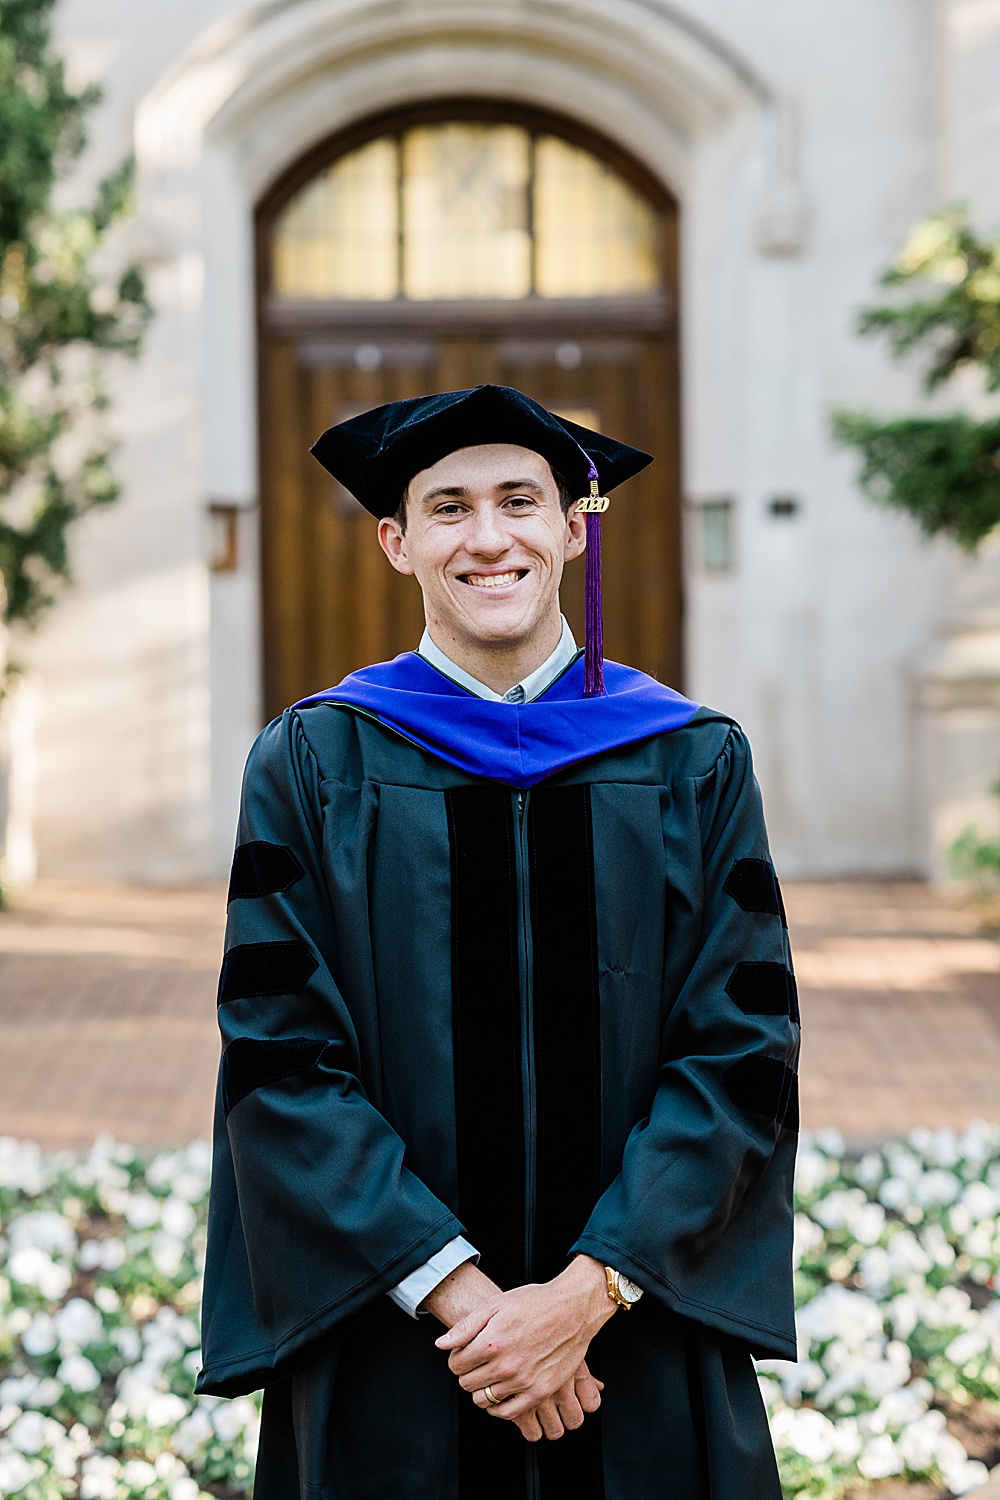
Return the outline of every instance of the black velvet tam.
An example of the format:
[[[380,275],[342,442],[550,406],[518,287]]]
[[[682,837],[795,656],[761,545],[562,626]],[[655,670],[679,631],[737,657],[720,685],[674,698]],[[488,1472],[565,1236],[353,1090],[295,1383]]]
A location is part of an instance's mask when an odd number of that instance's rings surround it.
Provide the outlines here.
[[[411,478],[457,449],[489,443],[513,444],[539,453],[560,473],[576,496],[587,496],[594,466],[602,493],[608,492],[653,462],[647,453],[554,415],[516,389],[487,385],[393,402],[329,428],[310,449],[313,455],[366,509],[379,518],[394,514]]]

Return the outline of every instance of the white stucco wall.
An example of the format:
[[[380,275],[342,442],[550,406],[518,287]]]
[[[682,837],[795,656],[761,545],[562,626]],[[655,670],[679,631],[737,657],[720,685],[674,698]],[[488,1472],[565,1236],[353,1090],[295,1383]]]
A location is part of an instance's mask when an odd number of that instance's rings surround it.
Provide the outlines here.
[[[916,375],[853,336],[854,315],[916,218],[958,197],[971,197],[992,228],[998,220],[998,0],[661,0],[494,0],[295,0],[253,9],[202,0],[139,8],[122,0],[62,0],[59,34],[78,67],[106,84],[87,169],[106,169],[137,139],[140,210],[131,236],[147,259],[158,313],[143,361],[118,383],[126,499],[81,529],[76,550],[78,586],[28,649],[45,681],[39,767],[39,847],[44,870],[182,879],[222,869],[228,860],[240,765],[258,724],[258,618],[252,511],[246,514],[240,573],[209,575],[204,507],[209,498],[251,506],[256,491],[251,209],[268,182],[319,137],[377,106],[471,90],[546,104],[601,127],[656,170],[682,200],[685,482],[691,500],[724,494],[736,501],[737,567],[727,576],[702,574],[693,545],[687,581],[689,693],[739,716],[753,738],[778,861],[787,874],[926,868],[928,811],[922,793],[913,677],[975,573],[945,546],[922,544],[907,520],[878,511],[856,494],[850,459],[827,442],[828,410],[842,404],[904,411],[915,401]],[[798,516],[776,520],[766,505],[774,494],[798,496]]]

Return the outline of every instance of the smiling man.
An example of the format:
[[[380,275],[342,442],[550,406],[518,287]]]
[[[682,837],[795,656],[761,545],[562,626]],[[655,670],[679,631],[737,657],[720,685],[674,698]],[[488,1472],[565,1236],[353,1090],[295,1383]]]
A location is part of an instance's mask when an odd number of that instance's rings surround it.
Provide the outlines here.
[[[514,390],[482,387],[391,404],[327,431],[312,451],[376,517],[388,562],[420,583],[427,626],[418,651],[359,672],[283,714],[257,740],[246,773],[218,1006],[223,1037],[199,1389],[227,1396],[266,1387],[255,1500],[779,1500],[780,1491],[751,1354],[794,1358],[790,1248],[798,1014],[784,921],[746,742],[737,725],[623,665],[601,662],[594,518],[609,490],[649,463],[647,455],[556,417]],[[587,657],[583,657],[558,609],[563,566],[589,546]]]

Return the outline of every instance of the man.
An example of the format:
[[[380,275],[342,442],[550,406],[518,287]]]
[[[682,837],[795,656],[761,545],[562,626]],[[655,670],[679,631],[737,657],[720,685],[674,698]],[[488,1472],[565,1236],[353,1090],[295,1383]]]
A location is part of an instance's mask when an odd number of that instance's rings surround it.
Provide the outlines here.
[[[601,661],[592,548],[586,664],[558,610],[563,564],[596,540],[597,480],[609,489],[646,465],[649,457],[554,416],[513,390],[483,387],[396,403],[329,430],[313,452],[375,514],[388,562],[420,583],[428,626],[417,652],[360,672],[284,714],[259,737],[246,772],[218,1009],[223,1038],[199,1390],[228,1395],[266,1387],[256,1500],[703,1500],[776,1500],[781,1495],[750,1353],[794,1358],[790,1244],[798,1016],[784,920],[746,743],[737,725],[627,668]]]

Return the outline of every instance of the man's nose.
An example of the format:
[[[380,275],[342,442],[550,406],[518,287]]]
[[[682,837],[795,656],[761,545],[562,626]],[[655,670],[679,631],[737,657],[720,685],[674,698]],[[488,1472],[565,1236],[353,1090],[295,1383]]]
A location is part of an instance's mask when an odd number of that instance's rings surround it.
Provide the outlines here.
[[[470,533],[467,538],[467,549],[476,554],[494,556],[501,554],[509,546],[509,539],[501,516],[493,506],[486,506],[476,511]]]

